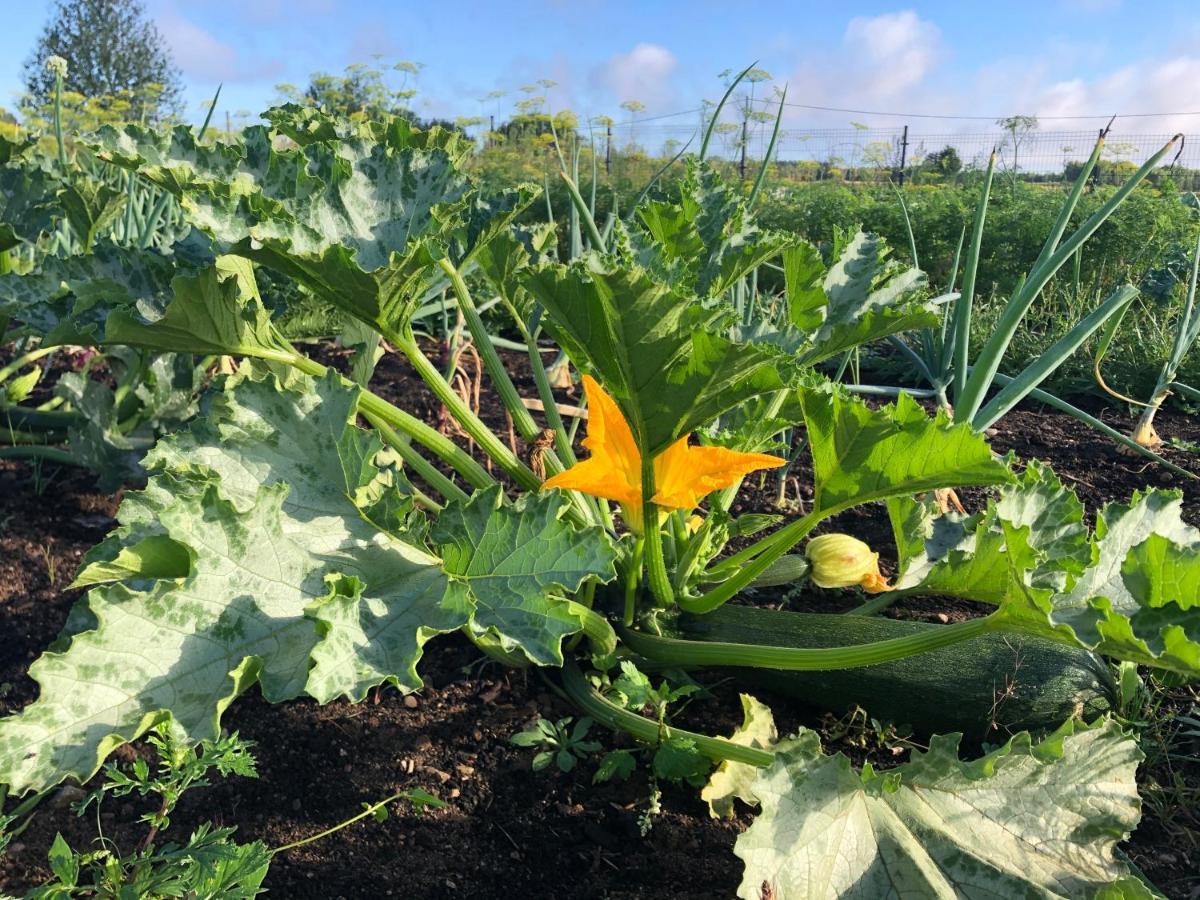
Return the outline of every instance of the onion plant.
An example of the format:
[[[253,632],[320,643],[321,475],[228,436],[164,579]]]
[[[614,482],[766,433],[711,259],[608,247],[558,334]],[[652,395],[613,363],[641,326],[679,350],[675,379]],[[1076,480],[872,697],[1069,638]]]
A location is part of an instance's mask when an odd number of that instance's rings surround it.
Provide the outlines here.
[[[0,141],[0,186],[4,197],[0,217],[0,340],[15,342],[17,356],[0,370],[0,458],[26,458],[82,466],[96,471],[102,486],[113,490],[124,481],[141,479],[138,461],[159,430],[176,426],[193,414],[207,361],[116,347],[101,356],[73,345],[91,343],[91,333],[102,320],[74,314],[73,290],[63,286],[101,285],[113,276],[144,279],[146,296],[168,292],[176,270],[174,245],[190,228],[173,196],[129,172],[98,160],[75,140],[69,152],[57,113],[53,157],[44,151],[36,137],[19,143]],[[71,369],[58,378],[51,395],[38,390],[52,364]],[[130,263],[124,254],[128,248],[148,251],[135,271],[120,271]],[[64,63],[56,61],[56,111],[59,106]],[[111,388],[92,374],[104,371],[114,379]]]
[[[1085,186],[1103,151],[1106,136],[1102,133],[1063,203],[1055,223],[1032,267],[1005,303],[995,327],[982,346],[973,350],[970,338],[973,308],[976,302],[978,265],[995,166],[995,153],[989,158],[962,267],[961,291],[953,293],[964,241],[959,246],[946,294],[938,298],[942,311],[939,326],[915,332],[915,340],[896,336],[891,341],[933,391],[938,403],[957,421],[967,422],[980,431],[989,427],[1029,396],[1075,417],[1122,444],[1146,452],[1145,446],[1065,401],[1039,388],[1072,354],[1108,325],[1119,321],[1138,294],[1136,288],[1128,284],[1118,287],[1040,356],[1013,377],[1001,372],[1005,354],[1031,307],[1068,260],[1076,259],[1087,241],[1181,138],[1178,134],[1157,151],[1088,218],[1067,233]],[[1181,475],[1191,475],[1154,454],[1148,454]],[[916,245],[910,221],[908,230],[912,256],[916,263]]]
[[[1139,446],[1153,450],[1162,446],[1162,440],[1154,427],[1155,416],[1170,394],[1176,393],[1191,400],[1200,400],[1200,391],[1176,380],[1185,358],[1200,337],[1200,311],[1195,303],[1200,262],[1200,237],[1191,261],[1191,270],[1187,283],[1183,309],[1174,324],[1174,335],[1168,355],[1160,370],[1148,402],[1141,402],[1110,389],[1100,374],[1103,358],[1120,327],[1125,313],[1113,318],[1106,329],[1098,346],[1094,368],[1097,381],[1104,389],[1118,398],[1143,408],[1130,438]]]
[[[40,698],[0,724],[0,779],[17,794],[92,775],[112,749],[169,720],[181,739],[213,739],[232,700],[257,683],[267,701],[361,699],[382,683],[413,692],[426,643],[454,631],[506,666],[541,666],[585,716],[646,746],[655,777],[700,780],[715,816],[747,801],[761,811],[735,847],[746,868],[739,896],[818,897],[885,893],[901,882],[919,895],[956,896],[983,882],[1000,894],[1082,895],[1135,889],[1136,876],[1112,855],[1115,843],[1137,824],[1136,741],[1103,714],[1113,686],[1097,654],[1193,676],[1200,674],[1200,535],[1181,520],[1179,494],[1155,490],[1101,510],[1092,531],[1075,496],[1037,464],[1018,476],[969,424],[926,414],[910,397],[873,409],[815,375],[813,363],[933,317],[929,310],[840,303],[858,269],[826,266],[803,241],[759,227],[742,195],[696,159],[675,194],[647,198],[605,238],[568,182],[591,248],[567,263],[541,252],[537,235],[514,224],[538,193],[527,186],[485,197],[462,168],[468,149],[456,135],[395,119],[348,123],[286,106],[234,142],[210,144],[186,130],[110,129],[96,136],[95,153],[170,192],[219,253],[211,265],[174,277],[166,306],[147,302],[140,281],[116,279],[87,295],[98,344],[237,358],[191,427],[161,439],[147,457],[148,488],[125,496],[115,532],[87,556],[74,584],[90,589],[55,648],[31,667]],[[907,764],[880,774],[822,749],[815,731],[780,737],[763,704],[744,697],[745,724],[730,736],[707,735],[628,708],[607,674],[621,663],[808,679],[852,691],[882,675],[897,703],[929,696],[946,731],[989,717],[1017,734],[975,733],[1000,744],[975,761],[961,759],[957,736],[937,736]],[[473,443],[468,450],[404,407],[312,360],[279,331],[257,290],[260,270],[279,271],[396,347]],[[843,615],[816,615],[827,641],[783,611],[750,628],[730,601],[782,582],[806,589],[962,597],[984,604],[988,614],[943,626]],[[591,402],[581,447],[564,427],[540,355],[529,353],[545,420],[531,416],[479,314],[475,268],[523,336],[544,328],[583,376]],[[430,285],[448,279],[488,377],[520,440],[508,440],[463,401],[416,340],[411,321]],[[803,429],[814,476],[811,507],[792,518],[739,513],[734,498],[745,474],[780,466],[777,435]],[[739,280],[773,259],[788,273],[788,319],[770,331],[742,331],[732,298]],[[875,501],[887,503],[900,569],[885,579],[875,551],[849,535],[829,540],[831,517]],[[994,501],[976,517],[942,516],[917,494],[962,484],[995,488]],[[991,685],[1016,666],[1036,668],[1013,707],[995,712]],[[810,703],[827,696],[802,680]]]

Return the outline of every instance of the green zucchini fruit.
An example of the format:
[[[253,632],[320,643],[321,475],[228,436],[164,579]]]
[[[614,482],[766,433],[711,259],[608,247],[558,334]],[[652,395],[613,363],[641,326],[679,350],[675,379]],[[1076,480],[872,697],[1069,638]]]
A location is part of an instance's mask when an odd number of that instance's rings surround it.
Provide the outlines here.
[[[885,663],[833,671],[786,671],[752,668],[727,669],[743,680],[799,700],[811,706],[840,713],[856,705],[880,720],[911,726],[917,733],[962,732],[970,738],[1055,727],[1076,714],[1089,720],[1114,708],[1117,687],[1105,662],[1093,653],[1035,636],[990,633],[938,649]],[[662,636],[694,641],[811,648],[855,645],[901,637],[942,626],[877,617],[786,612],[728,604],[702,616],[683,614],[663,620]]]

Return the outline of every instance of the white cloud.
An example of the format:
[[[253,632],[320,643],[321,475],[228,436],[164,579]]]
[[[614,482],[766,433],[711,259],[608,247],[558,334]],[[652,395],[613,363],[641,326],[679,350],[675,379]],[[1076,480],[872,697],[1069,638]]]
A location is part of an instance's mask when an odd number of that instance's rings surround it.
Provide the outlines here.
[[[1166,59],[1142,60],[1116,69],[1091,80],[1073,79],[1050,84],[1034,100],[1033,107],[1043,117],[1109,114],[1169,114],[1140,121],[1136,127],[1129,122],[1117,125],[1131,130],[1194,131],[1200,124],[1200,117],[1177,115],[1182,112],[1196,112],[1200,105],[1197,101],[1196,87],[1200,82],[1200,56],[1181,55]]]
[[[617,101],[638,100],[645,104],[648,110],[660,110],[669,107],[676,99],[676,92],[670,81],[678,66],[678,60],[670,50],[657,44],[639,43],[630,52],[614,54],[595,74],[595,81],[615,95]]]
[[[812,105],[864,109],[912,108],[915,94],[919,94],[947,55],[938,26],[910,9],[867,17],[854,17],[846,25],[841,46],[822,53],[808,54],[786,80],[790,82],[789,96],[798,102]],[[831,125],[846,125],[847,114],[835,113],[820,115],[809,112],[792,111],[788,116]]]
[[[278,77],[283,71],[283,64],[277,59],[256,57],[252,63],[244,60],[233,46],[221,40],[203,27],[182,15],[172,6],[168,6],[155,16],[155,25],[169,47],[173,60],[186,77],[201,82],[215,83],[219,82],[230,83],[263,80]]]
[[[870,17],[856,17],[849,22],[843,38],[848,60],[857,62],[858,74],[866,87],[873,95],[883,97],[898,93],[922,82],[940,59],[941,31],[931,22],[922,19],[914,12],[909,10]]]

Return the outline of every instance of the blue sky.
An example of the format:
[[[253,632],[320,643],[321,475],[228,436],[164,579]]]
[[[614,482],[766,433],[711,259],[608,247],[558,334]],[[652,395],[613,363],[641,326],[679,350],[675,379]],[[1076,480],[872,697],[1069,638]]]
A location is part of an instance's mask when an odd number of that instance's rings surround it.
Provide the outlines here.
[[[512,0],[505,2],[411,2],[308,0],[144,0],[184,74],[188,111],[194,118],[220,82],[225,83],[220,112],[259,111],[270,103],[280,81],[303,85],[310,71],[339,71],[355,61],[410,59],[426,64],[417,84],[419,112],[450,117],[509,112],[521,86],[545,77],[559,83],[549,91],[549,107],[625,119],[620,102],[632,98],[646,103],[645,117],[695,108],[722,91],[717,72],[758,60],[798,103],[878,111],[994,116],[1034,112],[1048,122],[1057,116],[1200,111],[1200,14],[1189,0],[1043,0],[1039,2],[810,3],[796,2],[603,2],[599,0]],[[21,67],[52,7],[50,0],[3,0],[5,28],[0,34],[0,104],[11,107],[21,86]],[[897,118],[793,109],[788,121],[845,126],[850,119],[885,127]],[[1175,116],[1145,122],[1154,131],[1200,130],[1200,116]],[[478,100],[495,89],[508,92],[499,102]]]

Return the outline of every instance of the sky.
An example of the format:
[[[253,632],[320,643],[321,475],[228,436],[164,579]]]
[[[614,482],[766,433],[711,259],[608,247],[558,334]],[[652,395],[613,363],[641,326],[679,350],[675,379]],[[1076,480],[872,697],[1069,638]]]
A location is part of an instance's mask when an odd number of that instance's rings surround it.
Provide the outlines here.
[[[1168,113],[1142,122],[1146,130],[1200,132],[1200,14],[1194,0],[1042,0],[1038,2],[807,3],[794,0],[658,2],[651,0],[505,0],[501,2],[388,2],[384,0],[143,0],[183,74],[188,115],[197,122],[218,84],[224,84],[218,114],[262,111],[275,99],[279,82],[303,86],[312,71],[339,72],[350,63],[422,62],[415,103],[421,115],[507,117],[523,86],[547,78],[557,83],[546,92],[548,108],[628,120],[619,104],[628,99],[646,104],[641,120],[694,110],[724,90],[719,72],[758,62],[797,104],[857,110],[853,113],[789,107],[784,120],[790,125],[845,127],[851,120],[884,128],[915,114],[983,117],[1037,114],[1045,127],[1096,127],[1104,122],[1056,117]],[[21,68],[53,6],[51,0],[0,0],[0,106],[12,107],[21,88]],[[492,91],[506,92],[500,99],[482,100]],[[966,127],[964,118],[946,129]]]

